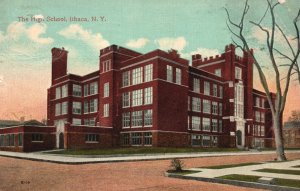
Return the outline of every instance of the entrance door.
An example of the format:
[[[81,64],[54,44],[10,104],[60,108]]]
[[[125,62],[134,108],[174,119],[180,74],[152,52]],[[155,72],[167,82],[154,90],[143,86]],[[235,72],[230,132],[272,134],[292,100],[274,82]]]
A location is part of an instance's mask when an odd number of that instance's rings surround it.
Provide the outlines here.
[[[64,149],[64,135],[65,134],[61,133],[59,135],[59,149]]]

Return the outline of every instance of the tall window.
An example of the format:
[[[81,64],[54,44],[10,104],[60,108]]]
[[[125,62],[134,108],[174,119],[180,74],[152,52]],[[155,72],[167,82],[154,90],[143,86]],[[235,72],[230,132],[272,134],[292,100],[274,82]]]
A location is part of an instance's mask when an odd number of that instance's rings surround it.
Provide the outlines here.
[[[109,104],[105,104],[103,105],[104,109],[103,116],[106,117],[110,116],[109,115]]]
[[[61,98],[61,87],[57,87],[56,90],[55,98],[57,99]]]
[[[62,105],[62,109],[61,114],[63,115],[68,113],[68,102],[63,102]]]
[[[188,96],[188,111],[190,111],[190,96]]]
[[[98,99],[94,99],[90,100],[90,112],[94,112],[98,111]]]
[[[196,78],[193,78],[193,91],[199,93],[200,93],[200,80]]]
[[[222,112],[223,114],[222,110],[223,112],[223,107],[222,103],[219,103],[219,115],[222,116],[223,115]]]
[[[215,75],[221,77],[222,76],[221,71],[221,69],[215,69]]]
[[[18,136],[18,146],[23,146],[23,134],[19,133]]]
[[[139,68],[133,69],[132,74],[132,85],[134,85],[142,83],[142,69],[144,68],[140,67]]]
[[[108,82],[104,84],[104,97],[109,97],[109,82]]]
[[[72,120],[72,124],[75,125],[81,125],[81,119],[73,118]]]
[[[172,66],[168,65],[167,66],[167,81],[172,82],[173,82],[173,73]]]
[[[89,105],[88,101],[84,101],[84,114],[89,113]]]
[[[218,108],[218,103],[216,102],[212,102],[212,114],[217,115],[218,115],[218,111],[219,113]]]
[[[264,123],[265,121],[265,113],[263,112],[261,112],[261,122]]]
[[[132,133],[131,136],[131,141],[132,145],[141,145],[142,143],[142,133]]]
[[[210,83],[206,81],[204,83],[204,95],[210,95]]]
[[[152,124],[152,109],[148,110],[145,110],[144,113],[144,126],[151,126]]]
[[[153,88],[151,87],[147,87],[149,88],[145,88],[144,91],[144,104],[152,104],[153,98]]]
[[[125,112],[127,113],[123,113],[122,116],[122,127],[130,127],[130,112]]]
[[[137,106],[142,105],[143,97],[143,91],[141,88],[140,90],[136,90],[132,92],[132,106]]]
[[[217,132],[218,130],[218,120],[216,119],[212,119],[212,131]]]
[[[180,86],[182,77],[181,69],[177,68],[176,69],[176,84],[179,84]]]
[[[124,73],[123,71],[122,78],[122,85],[123,87],[131,85],[130,84],[130,71],[125,71]]]
[[[242,69],[238,67],[235,67],[235,78],[241,80],[242,78]]]
[[[142,111],[135,111],[133,112],[132,113],[132,119],[131,123],[132,122],[131,126],[133,127],[142,126]]]
[[[217,84],[213,84],[213,96],[217,97],[218,95],[218,88]]]
[[[145,74],[144,79],[145,83],[146,82],[154,80],[153,79],[153,64],[150,64],[145,66],[145,70],[143,71],[145,71],[144,76]]]
[[[90,84],[90,95],[93,95],[98,93],[98,83],[96,82],[94,82]]]
[[[111,67],[111,60],[107,60],[103,62],[102,63],[103,72],[109,71]]]
[[[261,137],[262,136],[265,136],[265,126],[261,126],[260,129],[261,127],[260,132]]]
[[[243,118],[244,116],[244,88],[242,84],[238,83],[235,86],[235,95],[234,99],[235,103],[234,112],[235,110],[235,116],[238,117]]]
[[[255,104],[256,103],[255,105],[258,107],[260,107],[260,98],[258,97],[256,97],[255,102],[256,100]]]
[[[55,116],[57,116],[61,115],[61,105],[62,104],[58,103],[56,104],[55,105]]]
[[[84,86],[84,95],[85,97],[89,95],[89,86],[90,85],[86,84]]]
[[[145,132],[144,135],[144,145],[152,145],[152,133],[150,132]]]
[[[192,97],[192,111],[200,112],[201,110],[201,99],[196,97]]]
[[[222,98],[223,98],[223,87],[221,86],[219,86],[219,97]]]
[[[196,116],[192,116],[192,129],[195,130],[200,130],[200,117]]]
[[[208,100],[203,100],[203,112],[206,113],[211,113],[211,102]]]
[[[255,120],[256,122],[260,122],[261,121],[260,118],[260,112],[259,111],[255,111]]]
[[[62,86],[62,96],[61,97],[63,98],[68,96],[68,85],[66,84]]]
[[[220,133],[223,132],[222,121],[223,120],[219,120],[219,131]]]
[[[82,95],[81,92],[82,94],[81,87],[80,85],[73,84],[73,96],[74,96],[80,97]]]
[[[203,131],[210,131],[210,118],[204,118],[203,117],[202,122]]]
[[[123,108],[131,106],[130,105],[130,92],[126,92],[122,94],[122,104]]]
[[[73,107],[72,108],[73,114],[81,114],[81,102],[73,102]]]

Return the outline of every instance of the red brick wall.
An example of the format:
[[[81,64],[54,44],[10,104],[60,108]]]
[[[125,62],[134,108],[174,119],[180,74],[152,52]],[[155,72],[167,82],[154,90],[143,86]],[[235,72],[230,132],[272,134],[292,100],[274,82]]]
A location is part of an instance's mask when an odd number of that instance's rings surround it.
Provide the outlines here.
[[[191,143],[189,134],[185,133],[166,132],[152,132],[152,146],[157,147],[190,147]]]

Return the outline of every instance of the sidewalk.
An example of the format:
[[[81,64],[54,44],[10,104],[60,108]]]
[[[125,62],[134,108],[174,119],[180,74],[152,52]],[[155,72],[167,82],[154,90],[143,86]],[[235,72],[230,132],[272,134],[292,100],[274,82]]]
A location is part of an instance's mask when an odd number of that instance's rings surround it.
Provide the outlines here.
[[[119,162],[141,161],[154,160],[160,160],[176,158],[192,158],[203,157],[234,156],[251,155],[274,154],[276,151],[252,151],[230,152],[214,152],[192,153],[177,153],[155,154],[150,154],[128,155],[113,155],[107,156],[103,155],[95,156],[67,156],[60,154],[50,154],[38,152],[32,153],[20,153],[14,152],[0,151],[0,156],[17,158],[31,160],[50,162],[56,163],[67,164],[81,164],[96,163]],[[300,157],[300,150],[295,150],[291,151],[286,151],[286,153],[299,153]]]

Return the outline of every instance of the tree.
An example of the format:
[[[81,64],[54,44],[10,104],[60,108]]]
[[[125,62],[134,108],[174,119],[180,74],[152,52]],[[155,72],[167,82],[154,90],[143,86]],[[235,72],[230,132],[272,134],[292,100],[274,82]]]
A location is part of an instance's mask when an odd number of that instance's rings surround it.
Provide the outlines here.
[[[300,50],[299,31],[297,23],[298,23],[300,15],[300,8],[293,22],[293,27],[295,30],[294,38],[289,38],[288,36],[282,28],[277,22],[276,14],[276,8],[285,0],[279,0],[279,2],[275,2],[271,0],[266,0],[267,6],[266,10],[261,18],[258,22],[250,21],[246,24],[245,18],[250,8],[247,0],[245,2],[242,14],[238,22],[234,22],[231,17],[227,8],[225,8],[227,15],[227,26],[233,36],[232,39],[233,43],[239,48],[248,52],[253,59],[258,72],[260,82],[265,92],[271,110],[272,116],[277,158],[280,161],[286,160],[283,143],[282,126],[282,120],[286,102],[287,96],[292,75],[298,75],[299,85],[300,83],[300,75],[298,62],[297,60],[299,56]],[[255,26],[256,27],[265,34],[265,38],[266,42],[265,49],[261,48],[260,51],[265,51],[269,58],[269,62],[270,64],[268,72],[272,72],[275,77],[275,104],[272,100],[272,94],[271,94],[263,64],[253,53],[253,51],[250,47],[250,43],[249,39],[246,35],[245,28],[250,25]],[[275,43],[275,39],[280,37],[283,38],[288,48],[289,54],[281,50],[282,48]],[[285,67],[288,69],[284,71],[279,67]],[[287,63],[282,64],[283,60]],[[264,21],[269,18],[268,22]]]
[[[289,117],[288,121],[293,122],[300,122],[300,110],[295,110],[291,112],[291,116]]]

